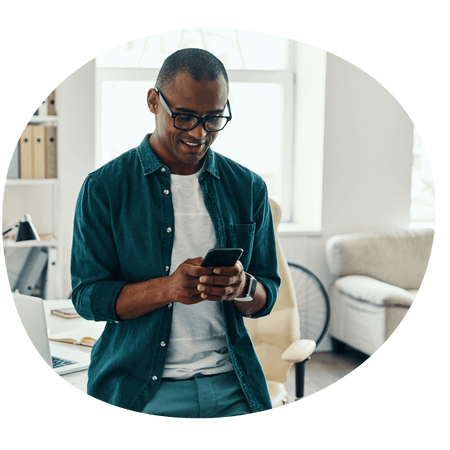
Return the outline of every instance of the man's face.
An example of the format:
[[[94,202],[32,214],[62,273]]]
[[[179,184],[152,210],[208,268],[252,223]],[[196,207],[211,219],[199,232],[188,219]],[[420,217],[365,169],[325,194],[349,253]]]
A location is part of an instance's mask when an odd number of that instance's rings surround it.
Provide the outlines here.
[[[217,137],[218,132],[207,132],[200,122],[193,130],[185,131],[177,129],[173,126],[173,120],[162,104],[156,91],[151,89],[148,95],[148,102],[150,110],[156,115],[155,119],[156,125],[150,140],[152,148],[160,159],[169,167],[172,173],[185,174],[195,173],[200,168],[200,162],[208,149]],[[209,81],[205,79],[198,81],[193,80],[188,74],[182,72],[178,74],[162,92],[170,110],[174,113],[192,114],[199,117],[226,114],[227,88],[225,79],[221,76],[216,81]]]

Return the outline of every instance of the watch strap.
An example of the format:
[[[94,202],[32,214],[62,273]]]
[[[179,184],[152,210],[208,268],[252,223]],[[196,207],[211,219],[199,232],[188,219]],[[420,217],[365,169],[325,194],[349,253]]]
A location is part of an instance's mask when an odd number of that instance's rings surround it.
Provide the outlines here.
[[[234,300],[240,301],[244,301],[248,302],[253,300],[254,298],[255,293],[257,285],[257,281],[251,274],[247,273],[246,272],[246,276],[248,277],[248,285],[247,292],[245,297],[235,298]]]

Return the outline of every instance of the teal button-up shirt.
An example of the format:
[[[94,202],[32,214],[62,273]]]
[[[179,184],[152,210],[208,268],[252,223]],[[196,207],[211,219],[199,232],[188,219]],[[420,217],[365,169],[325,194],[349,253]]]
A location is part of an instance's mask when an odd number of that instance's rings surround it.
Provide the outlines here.
[[[170,337],[172,309],[170,304],[133,319],[121,321],[116,315],[115,304],[121,290],[125,285],[165,276],[169,273],[175,228],[173,206],[170,191],[170,170],[152,153],[148,134],[139,146],[125,153],[88,175],[78,197],[75,214],[71,266],[73,304],[78,312],[84,319],[107,322],[104,331],[93,347],[88,375],[88,394],[113,405],[136,411],[142,411],[159,385],[164,367]],[[214,225],[218,247],[239,247],[245,249],[241,260],[245,271],[252,274],[267,290],[267,303],[253,318],[269,314],[275,302],[280,282],[277,267],[276,246],[271,211],[265,184],[260,177],[242,166],[208,149],[206,166],[199,179],[204,195],[205,204]],[[222,308],[227,344],[233,366],[245,395],[253,412],[270,409],[271,405],[263,372],[241,315],[232,301],[222,301]]]

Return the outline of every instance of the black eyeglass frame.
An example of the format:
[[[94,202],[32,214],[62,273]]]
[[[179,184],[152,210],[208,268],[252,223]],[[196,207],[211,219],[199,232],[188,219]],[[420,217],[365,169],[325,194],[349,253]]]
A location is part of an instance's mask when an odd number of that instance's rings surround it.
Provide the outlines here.
[[[155,87],[155,89],[158,94],[162,104],[170,116],[173,120],[173,126],[177,129],[183,131],[189,131],[194,129],[201,123],[204,129],[208,132],[218,132],[224,129],[227,124],[232,118],[231,109],[228,98],[226,106],[228,106],[229,116],[218,116],[214,115],[201,117],[196,116],[192,114],[184,113],[173,113],[167,103],[163,95],[159,89]],[[187,116],[195,118],[197,121],[193,127],[187,128],[180,128],[175,125],[175,119],[179,116]],[[209,130],[206,126],[206,121],[212,118],[216,119],[218,118],[222,118],[226,120],[225,124],[218,130]]]

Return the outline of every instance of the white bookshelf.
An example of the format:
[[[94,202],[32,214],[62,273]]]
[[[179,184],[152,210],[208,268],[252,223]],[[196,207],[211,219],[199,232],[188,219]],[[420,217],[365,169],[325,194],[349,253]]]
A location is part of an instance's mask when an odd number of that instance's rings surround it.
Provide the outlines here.
[[[57,248],[58,244],[58,239],[53,237],[49,239],[42,239],[39,241],[27,241],[15,242],[15,240],[7,238],[3,240],[3,245],[5,249],[14,248],[42,247],[50,247]]]
[[[60,228],[60,197],[59,178],[49,178],[47,179],[6,179],[3,203],[3,219],[2,228],[6,229],[15,226],[24,214],[30,214],[35,228],[41,237],[41,241],[31,241],[15,242],[14,238],[17,228],[8,233],[3,240],[4,253],[7,264],[8,275],[12,281],[12,274],[17,274],[21,267],[14,267],[14,261],[19,259],[13,255],[25,252],[29,249],[36,247],[47,248],[48,254],[46,289],[43,296],[49,299],[62,298],[62,278],[60,261],[61,257]],[[58,117],[54,115],[33,115],[27,124],[33,125],[58,126]],[[59,146],[57,140],[57,155],[59,152]]]
[[[54,115],[33,115],[29,121],[28,124],[40,124],[53,125],[57,125],[58,121],[58,116]]]
[[[36,186],[51,185],[55,185],[58,181],[58,179],[54,178],[50,179],[7,179],[5,185],[8,186]]]

